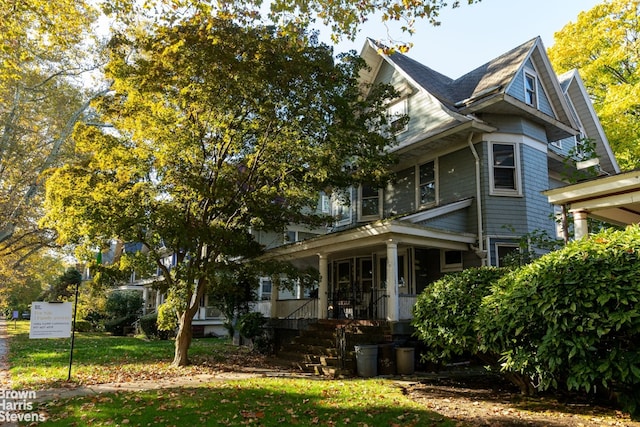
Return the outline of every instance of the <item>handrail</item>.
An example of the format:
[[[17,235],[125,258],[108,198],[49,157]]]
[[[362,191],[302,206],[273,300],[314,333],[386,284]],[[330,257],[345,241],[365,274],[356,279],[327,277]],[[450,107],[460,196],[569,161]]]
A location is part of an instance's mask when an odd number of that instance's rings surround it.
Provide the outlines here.
[[[317,318],[317,305],[315,304],[318,300],[315,298],[310,299],[291,313],[284,318],[288,320],[302,318]],[[296,315],[303,312],[307,309],[309,305],[313,305],[312,306],[311,310],[308,310],[310,316],[294,317]]]

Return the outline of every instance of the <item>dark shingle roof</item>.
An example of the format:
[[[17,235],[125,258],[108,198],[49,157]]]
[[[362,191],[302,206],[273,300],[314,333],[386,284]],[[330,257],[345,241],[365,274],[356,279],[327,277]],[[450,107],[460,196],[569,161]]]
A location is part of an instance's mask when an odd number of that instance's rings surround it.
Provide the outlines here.
[[[536,37],[475,69],[455,80],[433,70],[402,54],[395,53],[390,56],[390,60],[400,68],[412,79],[435,97],[447,107],[454,110],[457,102],[477,96],[484,91],[497,87],[504,91],[524,62],[540,37]]]

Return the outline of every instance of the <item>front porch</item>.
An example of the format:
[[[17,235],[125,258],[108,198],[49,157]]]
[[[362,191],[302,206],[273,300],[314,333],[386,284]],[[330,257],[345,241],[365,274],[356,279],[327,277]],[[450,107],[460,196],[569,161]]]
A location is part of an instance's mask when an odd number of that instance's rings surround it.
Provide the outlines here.
[[[479,265],[481,261],[470,248],[476,241],[476,236],[466,233],[443,231],[401,220],[384,220],[351,229],[328,234],[270,250],[264,258],[286,260],[303,269],[313,267],[321,273],[318,288],[314,292],[316,298],[290,299],[281,298],[276,276],[271,287],[270,300],[257,303],[255,309],[271,319],[325,319],[382,320],[397,322],[411,319],[413,307],[420,292],[448,271],[457,271],[473,265]]]
[[[262,313],[265,317],[275,319],[289,319],[293,320],[302,319],[343,319],[366,320],[387,320],[387,302],[388,294],[373,293],[370,297],[371,304],[356,300],[355,296],[351,298],[330,300],[323,318],[320,312],[320,298],[284,299],[276,300],[275,304],[270,300],[254,302],[253,310]],[[400,294],[398,298],[398,320],[412,320],[412,310],[418,295]]]

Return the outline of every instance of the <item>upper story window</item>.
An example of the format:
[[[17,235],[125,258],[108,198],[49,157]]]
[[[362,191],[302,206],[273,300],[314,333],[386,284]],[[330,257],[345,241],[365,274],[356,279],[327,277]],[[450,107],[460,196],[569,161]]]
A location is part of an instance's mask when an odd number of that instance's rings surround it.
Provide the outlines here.
[[[405,117],[407,114],[408,109],[407,104],[407,99],[403,99],[390,105],[387,109],[387,113],[389,124],[389,129],[395,134],[405,131],[408,127]]]
[[[524,76],[524,80],[525,102],[529,105],[537,108],[538,103],[537,82],[537,77],[533,73],[525,71]]]
[[[379,189],[364,185],[360,189],[361,196],[359,200],[360,205],[359,214],[359,220],[362,221],[376,219],[380,218],[382,205],[381,200],[381,192]]]
[[[421,206],[435,204],[437,196],[436,187],[436,172],[435,161],[430,161],[419,166],[418,175],[418,189],[419,205]]]
[[[335,193],[332,197],[331,213],[333,217],[335,222],[335,226],[349,225],[352,221],[351,196],[351,189],[347,189],[347,190],[339,194]]]
[[[490,158],[491,172],[490,176],[491,188],[491,193],[495,195],[521,195],[519,174],[520,164],[517,144],[511,143],[492,143],[490,146]]]

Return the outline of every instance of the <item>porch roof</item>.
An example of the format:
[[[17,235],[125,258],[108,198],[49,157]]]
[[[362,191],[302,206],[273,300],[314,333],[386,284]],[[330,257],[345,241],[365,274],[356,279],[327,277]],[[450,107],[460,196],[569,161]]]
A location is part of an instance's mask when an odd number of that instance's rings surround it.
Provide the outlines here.
[[[589,216],[615,224],[626,225],[640,223],[640,171],[632,171],[624,173],[602,177],[542,192],[553,205],[567,205],[570,210],[579,211],[587,211]]]
[[[291,260],[305,258],[316,255],[329,255],[333,253],[362,249],[382,245],[389,241],[393,241],[400,244],[404,244],[464,251],[469,250],[469,245],[476,243],[477,236],[467,233],[459,233],[431,228],[395,219],[385,219],[347,230],[340,231],[297,242],[269,250],[262,258],[267,259],[281,258]]]

